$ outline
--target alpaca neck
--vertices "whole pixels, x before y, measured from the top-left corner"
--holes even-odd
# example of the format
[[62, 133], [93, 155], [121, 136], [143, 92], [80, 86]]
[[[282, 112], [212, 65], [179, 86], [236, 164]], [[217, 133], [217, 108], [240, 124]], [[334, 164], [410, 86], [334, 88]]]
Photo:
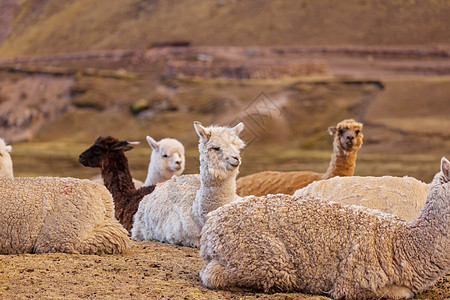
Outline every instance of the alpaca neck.
[[155, 166], [150, 163], [149, 165], [148, 172], [144, 185], [147, 186], [154, 185], [158, 183], [166, 180], [171, 178], [169, 178], [165, 179], [163, 175]]
[[233, 201], [238, 197], [236, 194], [236, 177], [238, 172], [235, 170], [228, 177], [223, 179], [211, 178], [208, 176], [204, 176], [201, 172], [201, 183], [200, 188], [197, 192], [193, 207], [194, 207], [194, 215], [196, 216], [198, 224], [202, 227], [206, 221], [208, 213], [215, 210], [220, 207]]
[[441, 276], [445, 275], [448, 269], [450, 259], [448, 249], [450, 241], [448, 222], [449, 209], [442, 204], [448, 203], [444, 199], [440, 199], [439, 194], [433, 193], [433, 189], [430, 189], [427, 200], [417, 219], [406, 224], [405, 230], [394, 239], [394, 248], [398, 253], [394, 253], [394, 257], [399, 257], [406, 261], [399, 261], [399, 267], [409, 278], [414, 271], [421, 280], [411, 283], [414, 292], [420, 292], [428, 287]]
[[8, 153], [4, 155], [3, 159], [0, 163], [1, 166], [0, 171], [0, 177], [14, 178], [13, 177], [13, 167], [11, 158]]
[[163, 161], [159, 156], [159, 154], [155, 154], [155, 152], [152, 152], [148, 169], [148, 171], [146, 179], [144, 183], [145, 186], [155, 185], [158, 183], [163, 182], [170, 179], [174, 174], [175, 173], [168, 170], [166, 162]]
[[321, 178], [326, 179], [331, 178], [337, 176], [353, 176], [356, 163], [356, 159], [357, 153], [356, 151], [349, 152], [345, 152], [339, 145], [335, 145], [333, 154], [331, 156], [331, 160], [327, 170]]
[[107, 188], [111, 193], [113, 197], [115, 204], [127, 202], [127, 196], [134, 190], [135, 190], [128, 164], [128, 161], [124, 153], [120, 152], [113, 152], [107, 157], [103, 163], [101, 172], [103, 177], [104, 183]]

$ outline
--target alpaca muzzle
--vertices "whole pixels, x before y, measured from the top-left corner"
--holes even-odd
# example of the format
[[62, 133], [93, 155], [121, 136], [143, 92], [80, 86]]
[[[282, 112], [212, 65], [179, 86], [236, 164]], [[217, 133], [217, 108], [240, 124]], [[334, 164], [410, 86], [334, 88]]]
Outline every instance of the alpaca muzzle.
[[241, 163], [239, 158], [237, 157], [233, 157], [235, 156], [231, 157], [228, 159], [228, 163], [233, 167], [235, 168], [239, 166], [240, 164]]
[[78, 158], [79, 163], [80, 163], [85, 166], [89, 166], [88, 163], [88, 161], [86, 157], [84, 156], [82, 155], [84, 154], [80, 154], [79, 159]]

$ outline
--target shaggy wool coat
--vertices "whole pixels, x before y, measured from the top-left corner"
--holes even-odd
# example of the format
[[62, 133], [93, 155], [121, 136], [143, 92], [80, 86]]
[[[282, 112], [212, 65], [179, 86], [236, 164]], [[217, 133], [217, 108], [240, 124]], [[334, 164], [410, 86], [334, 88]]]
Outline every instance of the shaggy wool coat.
[[241, 287], [271, 291], [299, 291], [316, 294], [325, 294], [335, 299], [401, 298], [409, 298], [427, 289], [450, 270], [450, 162], [446, 161], [446, 171], [437, 174], [431, 184], [426, 202], [417, 219], [411, 222], [407, 222], [393, 215], [359, 206], [349, 206], [310, 197], [300, 198], [282, 194], [259, 197], [249, 196], [211, 212], [202, 232], [200, 254], [205, 263], [200, 273], [202, 282], [209, 288], [222, 289]]
[[299, 197], [309, 195], [318, 198], [331, 201], [335, 201], [342, 204], [359, 205], [369, 208], [378, 209], [384, 212], [396, 215], [408, 221], [416, 219], [426, 200], [429, 188], [429, 185], [411, 177], [394, 177], [390, 176], [374, 177], [369, 176], [365, 177], [357, 176], [352, 176], [348, 177], [335, 177], [330, 179], [317, 181], [302, 189], [296, 191], [294, 195]]
[[114, 217], [114, 206], [112, 196], [105, 187], [90, 181], [71, 178], [41, 177], [34, 178], [0, 178], [0, 254], [41, 253], [56, 252], [90, 254], [114, 254], [121, 253], [128, 247], [129, 241], [126, 230]]

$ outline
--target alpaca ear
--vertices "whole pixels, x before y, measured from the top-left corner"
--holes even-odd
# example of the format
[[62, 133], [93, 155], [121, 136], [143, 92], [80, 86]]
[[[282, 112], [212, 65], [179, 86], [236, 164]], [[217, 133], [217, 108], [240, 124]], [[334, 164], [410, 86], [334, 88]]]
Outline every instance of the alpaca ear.
[[12, 149], [12, 146], [9, 145], [8, 144], [5, 148], [6, 151], [10, 153], [11, 153]]
[[146, 139], [149, 145], [153, 150], [158, 151], [159, 149], [159, 143], [155, 141], [152, 137], [148, 136], [146, 136]]
[[449, 180], [450, 182], [450, 162], [444, 157], [442, 157], [441, 162], [441, 171], [444, 175], [448, 182]]
[[328, 128], [328, 133], [332, 136], [335, 134], [337, 129], [336, 126], [331, 126], [329, 127]]
[[241, 121], [240, 123], [236, 125], [236, 126], [231, 129], [234, 134], [239, 136], [239, 134], [243, 131], [245, 126], [244, 125]]
[[127, 141], [120, 141], [113, 144], [109, 147], [110, 151], [117, 151], [119, 150], [128, 151], [134, 148], [128, 144], [130, 143]]
[[205, 143], [209, 140], [210, 136], [210, 132], [204, 127], [202, 126], [200, 122], [196, 121], [194, 121], [194, 126], [195, 130], [200, 138], [200, 141], [204, 143]]

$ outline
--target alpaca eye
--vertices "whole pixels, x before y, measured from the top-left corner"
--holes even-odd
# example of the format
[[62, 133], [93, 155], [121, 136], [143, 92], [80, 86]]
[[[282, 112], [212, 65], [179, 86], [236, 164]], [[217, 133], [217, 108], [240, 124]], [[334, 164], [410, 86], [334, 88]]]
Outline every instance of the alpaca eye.
[[164, 154], [163, 157], [166, 158], [169, 156], [166, 154]]
[[220, 147], [212, 147], [213, 150], [218, 151], [220, 150]]
[[343, 134], [343, 130], [341, 129], [338, 131], [339, 135], [342, 135]]
[[357, 130], [355, 132], [357, 136], [360, 132], [360, 130]]

